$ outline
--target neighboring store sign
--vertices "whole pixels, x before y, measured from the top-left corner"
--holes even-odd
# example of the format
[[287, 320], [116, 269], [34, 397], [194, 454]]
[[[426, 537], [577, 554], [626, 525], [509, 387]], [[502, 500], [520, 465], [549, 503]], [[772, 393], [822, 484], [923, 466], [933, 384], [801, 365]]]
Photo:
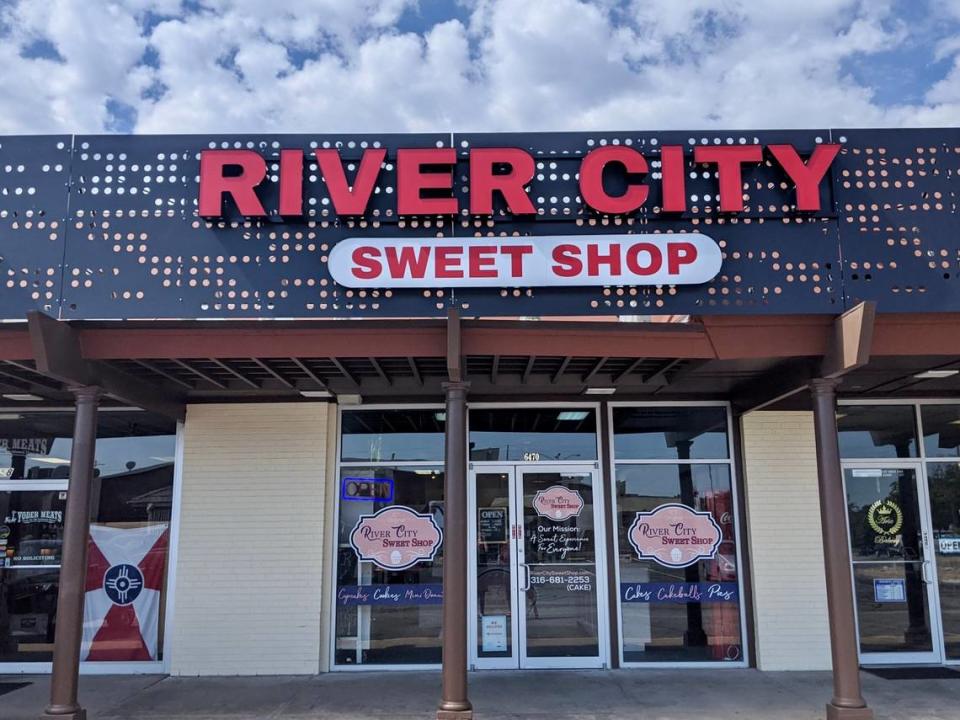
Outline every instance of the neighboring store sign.
[[481, 648], [482, 652], [506, 652], [508, 648], [507, 637], [508, 619], [506, 615], [485, 615], [481, 617]]
[[442, 532], [431, 514], [420, 514], [405, 506], [390, 506], [370, 515], [361, 515], [350, 535], [350, 543], [359, 559], [372, 562], [382, 569], [394, 571], [408, 568], [420, 562], [433, 560], [442, 542]]
[[0, 437], [0, 450], [4, 450], [13, 454], [48, 455], [52, 444], [52, 438], [48, 437]]
[[120, 528], [97, 524], [90, 526], [81, 659], [88, 661], [150, 661], [158, 659], [158, 642], [160, 599], [164, 584], [164, 572], [169, 535], [166, 523], [137, 528]]
[[563, 486], [556, 485], [543, 490], [538, 491], [535, 495], [532, 502], [533, 507], [539, 516], [547, 518], [556, 522], [561, 522], [579, 516], [584, 506], [584, 500], [578, 491], [569, 489]]
[[675, 503], [670, 503], [659, 506], [650, 512], [638, 512], [628, 532], [629, 541], [641, 559], [651, 559], [662, 565], [673, 568], [687, 567], [701, 560], [714, 558], [722, 539], [722, 531], [710, 512], [693, 510], [687, 506]]
[[507, 526], [508, 512], [507, 508], [489, 508], [480, 508], [478, 514], [478, 533], [480, 542], [487, 543], [504, 543], [508, 541], [507, 532]]
[[438, 605], [442, 604], [443, 594], [442, 584], [382, 584], [355, 586], [342, 586], [338, 588], [336, 604], [344, 607], [367, 606], [398, 606]]
[[475, 239], [453, 238], [347, 238], [333, 247], [328, 260], [329, 271], [337, 283], [349, 288], [524, 287], [611, 285], [686, 285], [707, 283], [721, 271], [722, 255], [719, 246], [709, 236], [691, 233], [678, 233], [669, 235], [543, 236], [535, 238], [493, 238]]
[[[0, 563], [5, 567], [43, 566], [59, 566], [61, 559], [63, 524], [63, 507], [65, 499], [59, 491], [11, 491], [9, 495], [11, 504], [16, 503], [21, 507], [40, 506], [28, 509], [9, 509], [0, 519]], [[56, 509], [41, 508], [54, 503], [61, 507]]]
[[739, 599], [737, 582], [699, 582], [653, 583], [646, 582], [642, 583], [620, 583], [620, 601], [627, 603], [655, 603], [659, 602], [685, 604], [690, 603], [718, 603], [735, 602]]
[[874, 600], [878, 603], [902, 603], [906, 602], [906, 587], [905, 580], [901, 579], [874, 579], [873, 583], [874, 589]]
[[882, 499], [873, 503], [869, 508], [867, 514], [867, 522], [875, 534], [874, 544], [896, 544], [899, 540], [899, 536], [904, 520], [903, 512], [897, 503], [888, 499]]

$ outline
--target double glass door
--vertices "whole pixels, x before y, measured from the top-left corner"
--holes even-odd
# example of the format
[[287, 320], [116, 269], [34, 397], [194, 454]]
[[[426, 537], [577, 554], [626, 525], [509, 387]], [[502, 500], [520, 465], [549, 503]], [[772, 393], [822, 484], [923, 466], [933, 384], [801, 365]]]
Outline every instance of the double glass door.
[[606, 656], [605, 584], [599, 555], [603, 544], [601, 496], [597, 469], [592, 465], [536, 465], [496, 466], [476, 464], [470, 467], [470, 530], [471, 665], [476, 668], [556, 667], [603, 667]]
[[936, 593], [933, 540], [927, 510], [929, 502], [920, 463], [847, 463], [844, 468], [853, 581], [858, 623], [861, 660], [864, 664], [900, 663], [942, 663], [942, 644], [938, 614], [934, 612]]

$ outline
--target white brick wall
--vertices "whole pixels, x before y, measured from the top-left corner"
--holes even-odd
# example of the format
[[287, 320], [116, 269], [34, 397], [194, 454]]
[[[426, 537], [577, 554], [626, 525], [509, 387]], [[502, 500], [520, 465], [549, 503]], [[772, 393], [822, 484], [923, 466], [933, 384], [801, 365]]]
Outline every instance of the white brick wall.
[[322, 581], [327, 440], [327, 403], [278, 403], [260, 404], [190, 405], [184, 427], [181, 512], [175, 596], [171, 627], [170, 668], [173, 675], [224, 674], [290, 674], [319, 672], [320, 658]]
[[768, 412], [760, 411], [745, 415], [742, 422], [745, 478], [756, 635], [757, 663], [761, 670], [817, 670], [830, 668], [830, 652], [813, 421], [812, 412]]

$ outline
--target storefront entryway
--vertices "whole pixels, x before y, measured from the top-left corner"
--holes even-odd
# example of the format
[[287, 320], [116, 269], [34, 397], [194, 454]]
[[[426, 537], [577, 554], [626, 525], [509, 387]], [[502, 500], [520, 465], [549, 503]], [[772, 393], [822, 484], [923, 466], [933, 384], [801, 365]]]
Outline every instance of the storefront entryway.
[[509, 465], [471, 463], [469, 476], [470, 546], [470, 663], [473, 668], [596, 668], [606, 666], [607, 650], [606, 582], [602, 564], [603, 524], [600, 474], [596, 463], [554, 465], [536, 463]]
[[929, 503], [920, 462], [870, 463], [846, 463], [844, 469], [851, 549], [852, 571], [862, 662], [866, 664], [916, 664], [943, 662], [941, 635], [935, 595], [932, 535], [929, 525]]
[[960, 664], [960, 403], [934, 400], [910, 401], [844, 401], [838, 409], [838, 429], [848, 510], [848, 523], [861, 664], [885, 664]]

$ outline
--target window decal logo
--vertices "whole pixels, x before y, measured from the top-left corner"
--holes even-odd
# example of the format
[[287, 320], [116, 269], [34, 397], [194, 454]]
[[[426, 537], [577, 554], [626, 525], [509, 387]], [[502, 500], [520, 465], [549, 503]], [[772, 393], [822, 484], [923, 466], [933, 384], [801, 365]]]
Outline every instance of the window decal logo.
[[722, 531], [710, 512], [696, 511], [679, 503], [669, 503], [659, 506], [650, 512], [638, 512], [628, 532], [629, 541], [640, 559], [651, 559], [664, 566], [674, 568], [688, 567], [701, 560], [714, 558], [722, 539]]
[[584, 501], [579, 492], [559, 485], [555, 485], [536, 493], [533, 500], [533, 506], [539, 516], [558, 522], [564, 521], [579, 516], [584, 506]]
[[393, 571], [406, 569], [418, 563], [433, 560], [442, 543], [442, 531], [432, 515], [418, 513], [405, 506], [389, 506], [373, 514], [360, 516], [350, 535], [350, 543], [360, 561], [370, 561], [380, 568]]

